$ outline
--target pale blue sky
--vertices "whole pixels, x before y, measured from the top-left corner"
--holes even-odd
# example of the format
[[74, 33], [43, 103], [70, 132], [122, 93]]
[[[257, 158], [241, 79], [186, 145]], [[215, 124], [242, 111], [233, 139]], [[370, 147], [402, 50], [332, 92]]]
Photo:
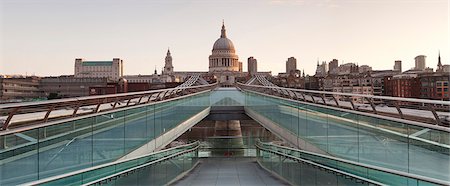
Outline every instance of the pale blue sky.
[[220, 35], [221, 21], [225, 19], [228, 37], [233, 41], [240, 59], [244, 64], [245, 71], [248, 56], [254, 56], [258, 61], [259, 71], [284, 72], [286, 58], [293, 56], [298, 59], [298, 69], [305, 69], [308, 74], [314, 74], [317, 59], [329, 61], [335, 57], [341, 62], [353, 62], [372, 66], [376, 69], [392, 69], [395, 60], [402, 59], [404, 71], [414, 66], [414, 57], [421, 54], [427, 55], [427, 66], [436, 68], [438, 51], [439, 49], [444, 63], [448, 65], [450, 60], [449, 33], [449, 2], [445, 0], [300, 0], [218, 1], [200, 0], [196, 1], [166, 0], [145, 1], [127, 0], [0, 0], [0, 74], [21, 74], [52, 75], [73, 74], [74, 58], [82, 58], [89, 60], [110, 60], [115, 57], [124, 58], [124, 74], [152, 74], [156, 64], [158, 71], [163, 67], [166, 50], [169, 46], [173, 55], [175, 71], [208, 71], [208, 59], [214, 42]]

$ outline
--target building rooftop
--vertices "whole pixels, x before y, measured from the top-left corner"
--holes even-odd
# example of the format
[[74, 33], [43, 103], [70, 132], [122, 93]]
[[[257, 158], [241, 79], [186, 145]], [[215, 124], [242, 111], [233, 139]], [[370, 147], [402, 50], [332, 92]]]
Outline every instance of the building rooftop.
[[112, 66], [113, 62], [114, 61], [83, 61], [82, 64], [82, 66]]

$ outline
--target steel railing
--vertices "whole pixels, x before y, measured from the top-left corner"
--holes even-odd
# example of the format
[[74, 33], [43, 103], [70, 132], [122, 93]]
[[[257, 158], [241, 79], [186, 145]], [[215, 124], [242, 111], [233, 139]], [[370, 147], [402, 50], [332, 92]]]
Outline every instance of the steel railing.
[[[132, 106], [165, 100], [189, 94], [207, 90], [213, 90], [218, 84], [207, 84], [209, 85], [193, 86], [187, 86], [165, 89], [146, 91], [126, 93], [80, 97], [52, 100], [35, 102], [31, 102], [4, 104], [0, 104], [0, 122], [1, 130], [5, 130], [33, 124], [45, 123], [54, 120], [62, 119], [101, 112], [113, 110], [120, 108]], [[12, 119], [16, 117], [16, 121]]]
[[[301, 89], [286, 88], [274, 86], [266, 86], [252, 85], [237, 83], [237, 87], [243, 90], [247, 90], [260, 93], [306, 102], [322, 105], [353, 110], [353, 111], [368, 112], [379, 115], [395, 117], [407, 120], [426, 123], [435, 124], [443, 126], [449, 126], [450, 115], [448, 114], [450, 107], [450, 101], [432, 100], [425, 99], [407, 98], [383, 96], [379, 96], [364, 94], [358, 94], [334, 92], [309, 90]], [[359, 103], [355, 102], [353, 98], [359, 98], [361, 102]], [[418, 115], [417, 111], [421, 111]]]
[[[350, 176], [357, 176], [358, 179], [363, 178], [367, 181], [367, 179], [376, 182], [389, 185], [397, 185], [399, 181], [403, 181], [407, 180], [407, 182], [412, 184], [414, 182], [418, 185], [450, 185], [450, 182], [444, 181], [423, 176], [380, 167], [347, 160], [335, 157], [328, 156], [311, 152], [279, 145], [257, 141], [256, 145], [257, 149], [266, 151], [277, 154], [281, 156], [299, 161], [307, 161], [315, 163], [337, 170], [341, 171], [340, 173], [344, 172]], [[396, 180], [391, 178], [398, 178]]]

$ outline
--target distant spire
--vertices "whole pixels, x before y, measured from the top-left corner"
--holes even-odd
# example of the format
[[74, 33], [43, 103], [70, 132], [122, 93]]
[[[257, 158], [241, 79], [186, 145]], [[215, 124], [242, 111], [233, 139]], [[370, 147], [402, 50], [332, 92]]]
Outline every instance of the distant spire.
[[224, 23], [224, 21], [223, 19], [223, 23], [221, 31], [221, 38], [226, 38], [226, 31]]
[[168, 46], [167, 56], [170, 56], [171, 55], [170, 50], [170, 48]]
[[440, 50], [439, 52], [438, 59], [438, 66], [442, 66], [440, 54]]
[[157, 69], [155, 64], [155, 68], [154, 72], [155, 76], [157, 73]]
[[441, 61], [440, 52], [439, 50], [438, 61], [437, 68], [436, 72], [442, 72], [443, 71], [443, 67]]

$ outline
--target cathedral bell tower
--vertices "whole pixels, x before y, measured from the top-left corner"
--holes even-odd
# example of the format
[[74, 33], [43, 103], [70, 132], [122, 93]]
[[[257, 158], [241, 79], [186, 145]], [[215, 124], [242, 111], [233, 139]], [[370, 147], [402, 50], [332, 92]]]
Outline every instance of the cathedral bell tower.
[[162, 73], [164, 75], [172, 75], [173, 73], [172, 57], [169, 49], [168, 49], [165, 59], [165, 64], [164, 69]]

